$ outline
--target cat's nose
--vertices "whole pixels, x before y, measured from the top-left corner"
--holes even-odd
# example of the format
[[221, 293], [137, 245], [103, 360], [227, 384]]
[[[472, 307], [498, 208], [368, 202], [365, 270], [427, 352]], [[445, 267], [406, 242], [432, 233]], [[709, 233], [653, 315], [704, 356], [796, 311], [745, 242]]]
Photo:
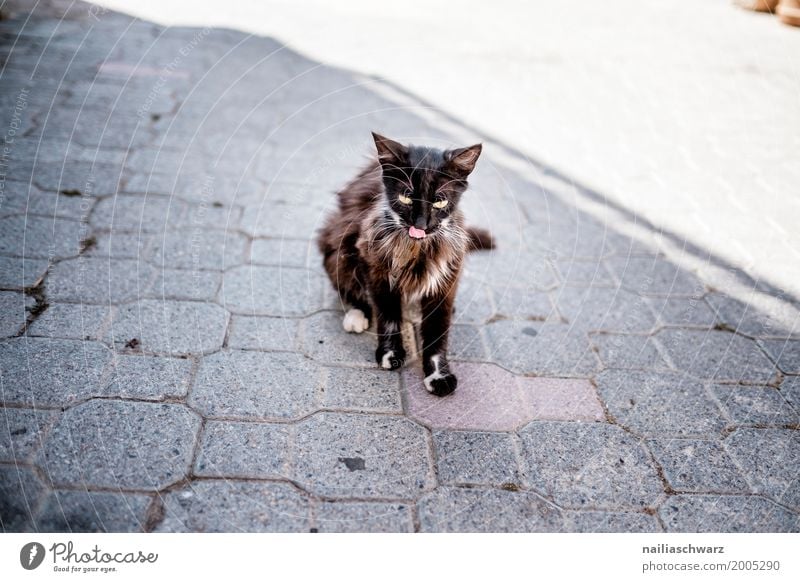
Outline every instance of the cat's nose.
[[427, 221], [425, 217], [423, 216], [418, 216], [415, 220], [414, 226], [418, 229], [425, 230], [427, 229]]

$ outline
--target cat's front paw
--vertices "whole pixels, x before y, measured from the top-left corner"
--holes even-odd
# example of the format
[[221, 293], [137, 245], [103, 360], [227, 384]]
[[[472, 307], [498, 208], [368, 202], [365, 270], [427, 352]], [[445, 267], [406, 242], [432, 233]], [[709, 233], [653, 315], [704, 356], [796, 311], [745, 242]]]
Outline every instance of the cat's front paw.
[[427, 391], [435, 395], [440, 397], [448, 395], [455, 391], [457, 384], [457, 379], [455, 375], [451, 373], [441, 374], [436, 372], [426, 377], [425, 377], [423, 382]]
[[406, 355], [405, 350], [400, 347], [395, 347], [390, 349], [383, 346], [379, 346], [376, 351], [376, 361], [380, 367], [389, 370], [394, 370], [402, 367], [405, 361]]

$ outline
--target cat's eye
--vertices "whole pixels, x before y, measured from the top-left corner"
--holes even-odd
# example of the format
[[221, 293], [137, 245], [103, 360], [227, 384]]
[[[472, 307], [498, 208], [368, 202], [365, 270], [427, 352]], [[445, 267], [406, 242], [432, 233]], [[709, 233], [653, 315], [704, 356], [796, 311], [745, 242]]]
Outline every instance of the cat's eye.
[[437, 201], [433, 203], [433, 207], [438, 209], [442, 209], [446, 207], [448, 204], [448, 200], [444, 199]]
[[403, 194], [398, 195], [398, 199], [402, 204], [409, 205], [413, 202], [410, 196], [411, 192], [410, 190], [405, 190], [407, 191]]

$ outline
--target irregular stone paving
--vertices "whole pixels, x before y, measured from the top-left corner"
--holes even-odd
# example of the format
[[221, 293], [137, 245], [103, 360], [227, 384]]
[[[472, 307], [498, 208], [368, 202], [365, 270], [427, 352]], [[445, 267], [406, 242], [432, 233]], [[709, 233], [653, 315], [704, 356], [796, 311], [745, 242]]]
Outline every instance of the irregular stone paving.
[[425, 392], [418, 361], [393, 374], [374, 365], [374, 327], [359, 337], [342, 332], [341, 304], [325, 279], [314, 237], [338, 187], [363, 163], [373, 129], [400, 139], [423, 135], [441, 144], [481, 138], [448, 134], [433, 117], [423, 118], [375, 90], [378, 83], [307, 59], [269, 39], [224, 29], [167, 28], [78, 2], [64, 12], [44, 1], [31, 8], [9, 3], [0, 21], [3, 157], [3, 196], [0, 203], [0, 527], [5, 531], [299, 531], [341, 532], [486, 531], [800, 531], [800, 321], [797, 304], [762, 283], [734, 287], [704, 278], [718, 263], [699, 252], [700, 269], [678, 261], [664, 236], [631, 236], [624, 219], [600, 217], [572, 203], [581, 193], [534, 165], [526, 176], [503, 166], [489, 142], [463, 205], [470, 220], [493, 229], [500, 246], [468, 258], [457, 297], [450, 349], [460, 388], [442, 400]]

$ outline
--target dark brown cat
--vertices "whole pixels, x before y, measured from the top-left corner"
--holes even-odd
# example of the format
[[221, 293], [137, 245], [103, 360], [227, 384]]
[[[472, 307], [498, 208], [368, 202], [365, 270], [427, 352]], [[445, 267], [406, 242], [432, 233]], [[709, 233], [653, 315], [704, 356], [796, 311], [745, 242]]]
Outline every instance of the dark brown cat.
[[351, 307], [344, 316], [343, 326], [347, 332], [361, 333], [366, 330], [374, 314], [377, 319], [378, 344], [375, 361], [383, 368], [393, 370], [403, 366], [406, 355], [401, 335], [403, 305], [419, 301], [422, 315], [421, 331], [424, 384], [428, 391], [443, 397], [456, 389], [457, 379], [450, 371], [447, 358], [448, 335], [456, 289], [465, 253], [469, 250], [494, 247], [491, 235], [485, 230], [466, 227], [458, 203], [481, 152], [481, 145], [445, 151], [426, 147], [406, 146], [373, 133], [379, 157], [338, 193], [339, 208], [326, 222], [319, 235], [318, 244], [324, 258], [324, 266], [341, 299]]

